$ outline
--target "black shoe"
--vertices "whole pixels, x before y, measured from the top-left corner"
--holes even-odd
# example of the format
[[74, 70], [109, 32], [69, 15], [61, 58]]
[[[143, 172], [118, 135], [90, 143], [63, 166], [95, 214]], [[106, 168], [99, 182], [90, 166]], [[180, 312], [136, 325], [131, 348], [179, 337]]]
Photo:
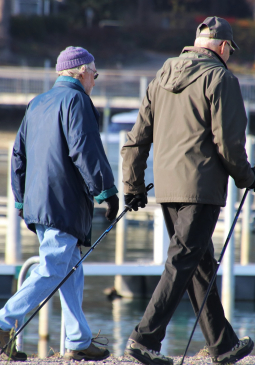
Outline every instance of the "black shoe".
[[230, 363], [234, 363], [241, 359], [250, 354], [253, 349], [254, 345], [254, 344], [250, 337], [246, 336], [246, 337], [241, 338], [237, 344], [229, 351], [221, 355], [212, 358], [213, 363], [218, 363], [223, 364]]
[[[16, 340], [13, 341], [13, 342], [8, 345], [8, 346], [4, 351], [2, 355], [3, 357], [7, 359], [10, 358], [11, 360], [18, 361], [26, 361], [27, 359], [27, 355], [23, 352], [17, 350], [16, 345]], [[10, 338], [12, 335], [12, 331], [3, 331], [1, 328], [0, 330], [0, 350], [9, 342]]]
[[171, 358], [163, 356], [159, 352], [152, 350], [149, 349], [135, 341], [136, 340], [129, 339], [126, 346], [125, 353], [125, 354], [133, 357], [139, 361], [144, 364], [153, 365], [173, 365], [173, 361]]
[[80, 360], [92, 361], [96, 361], [103, 360], [110, 356], [110, 352], [106, 348], [102, 347], [98, 347], [91, 343], [89, 347], [87, 349], [81, 350], [69, 350], [65, 353], [64, 358], [66, 360], [75, 360], [82, 361]]

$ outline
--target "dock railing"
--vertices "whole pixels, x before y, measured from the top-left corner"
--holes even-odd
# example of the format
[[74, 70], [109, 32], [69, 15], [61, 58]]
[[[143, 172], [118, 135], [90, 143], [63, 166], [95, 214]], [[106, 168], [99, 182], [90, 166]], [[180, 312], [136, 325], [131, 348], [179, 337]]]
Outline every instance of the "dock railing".
[[[141, 100], [145, 94], [148, 83], [156, 76], [156, 70], [98, 69], [99, 77], [93, 90], [92, 99], [96, 107], [104, 107], [110, 103], [110, 107], [129, 108], [138, 108]], [[26, 67], [10, 67], [0, 66], [0, 104], [7, 104], [11, 105], [22, 104], [27, 104], [33, 97], [50, 89], [55, 83], [57, 76], [55, 69], [49, 67], [46, 61], [44, 68]], [[253, 106], [255, 103], [255, 77], [249, 76], [237, 75], [244, 100], [249, 101]]]

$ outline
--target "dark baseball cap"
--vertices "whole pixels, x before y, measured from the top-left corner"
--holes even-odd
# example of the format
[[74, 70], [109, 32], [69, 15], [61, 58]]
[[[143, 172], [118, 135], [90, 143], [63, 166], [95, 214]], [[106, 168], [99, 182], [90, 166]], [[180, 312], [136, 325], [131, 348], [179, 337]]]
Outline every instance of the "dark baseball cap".
[[[215, 17], [208, 17], [200, 24], [199, 25], [196, 32], [196, 38], [201, 37], [206, 37], [214, 39], [228, 40], [232, 42], [231, 43], [234, 49], [239, 49], [239, 48], [233, 39], [233, 34], [232, 29], [229, 23], [224, 19], [219, 17], [213, 16]], [[201, 34], [201, 29], [202, 31], [205, 25], [209, 28], [209, 33], [207, 34]]]

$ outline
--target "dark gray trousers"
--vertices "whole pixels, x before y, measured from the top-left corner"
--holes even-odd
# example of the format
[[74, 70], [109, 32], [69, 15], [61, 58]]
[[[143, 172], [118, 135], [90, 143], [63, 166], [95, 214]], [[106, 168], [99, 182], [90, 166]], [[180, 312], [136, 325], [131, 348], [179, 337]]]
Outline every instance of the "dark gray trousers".
[[[220, 210], [219, 206], [204, 204], [174, 203], [162, 203], [162, 208], [169, 235], [171, 240], [165, 265], [165, 269], [148, 305], [141, 321], [135, 328], [130, 337], [146, 347], [156, 351], [160, 351], [161, 343], [165, 336], [166, 328], [174, 313], [186, 289], [196, 315], [197, 314], [205, 296], [209, 284], [216, 268], [216, 261], [214, 257], [214, 250], [211, 238], [217, 222]], [[201, 314], [199, 323], [211, 355], [216, 356], [225, 353], [237, 344], [238, 338], [225, 316], [215, 282]]]

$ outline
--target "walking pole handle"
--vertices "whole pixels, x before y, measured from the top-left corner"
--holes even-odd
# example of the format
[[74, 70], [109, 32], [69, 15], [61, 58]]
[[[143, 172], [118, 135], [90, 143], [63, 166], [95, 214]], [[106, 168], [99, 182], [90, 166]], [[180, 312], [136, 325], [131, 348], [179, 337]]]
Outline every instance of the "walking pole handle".
[[[125, 208], [128, 208], [129, 211], [133, 210], [132, 209], [132, 207], [135, 201], [136, 203], [137, 199], [135, 196], [130, 202], [130, 203], [125, 205]], [[147, 192], [153, 188], [155, 186], [153, 185], [155, 184], [151, 183], [149, 184], [148, 184], [146, 188], [146, 192]]]

